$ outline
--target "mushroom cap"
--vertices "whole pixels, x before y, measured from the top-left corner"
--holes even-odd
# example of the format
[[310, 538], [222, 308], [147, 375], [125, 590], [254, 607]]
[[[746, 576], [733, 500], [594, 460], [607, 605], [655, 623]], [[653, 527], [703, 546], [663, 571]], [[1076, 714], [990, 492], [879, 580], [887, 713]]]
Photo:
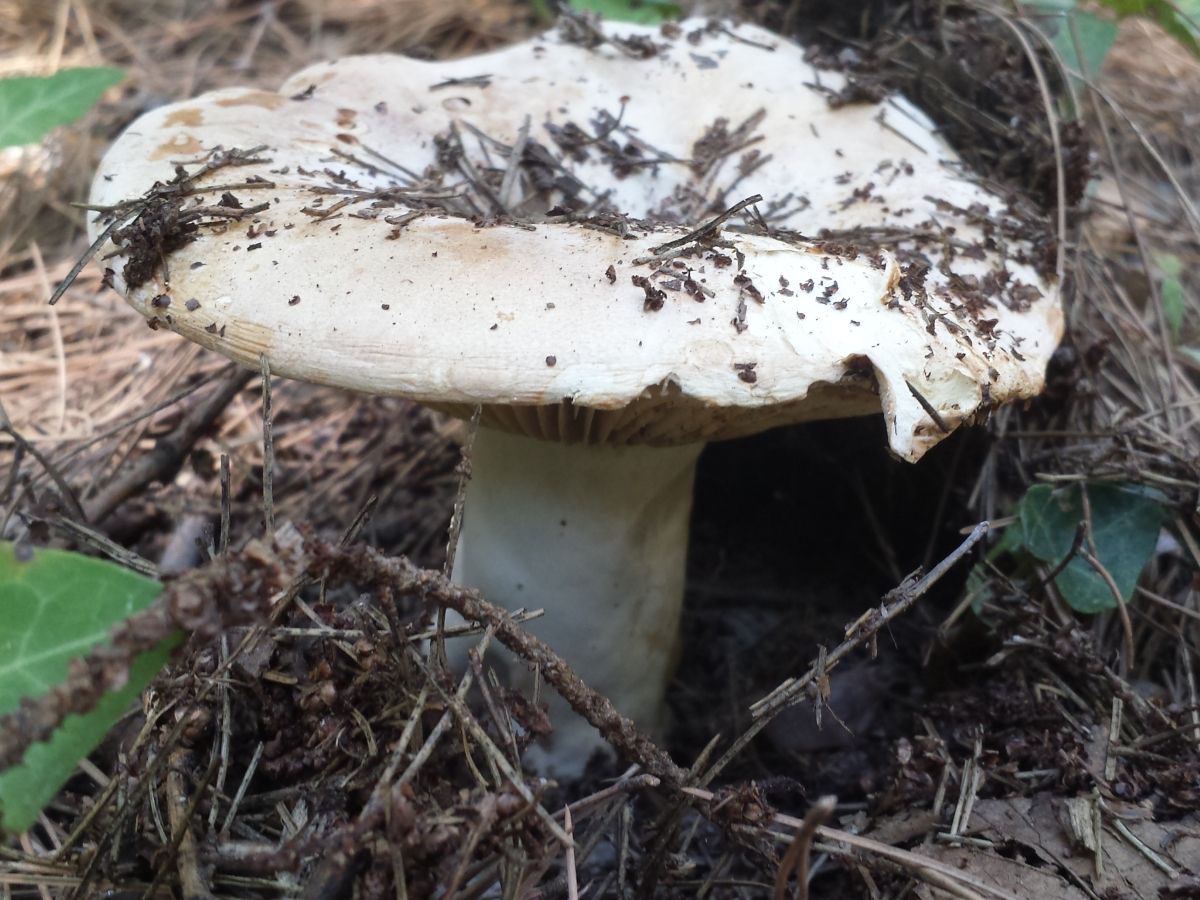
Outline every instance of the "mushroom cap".
[[[802, 48], [758, 28], [685, 23], [662, 30], [610, 23], [581, 32], [574, 27], [482, 56], [441, 63], [378, 55], [347, 58], [306, 68], [274, 92], [233, 88], [154, 110], [133, 123], [106, 154], [94, 183], [91, 203], [108, 207], [144, 195], [140, 218], [119, 237], [113, 283], [148, 319], [255, 368], [264, 355], [275, 374], [378, 394], [403, 395], [462, 415], [481, 404], [486, 423], [548, 439], [668, 444], [737, 436], [788, 422], [884, 411], [891, 450], [913, 461], [957, 426], [1000, 403], [1036, 395], [1064, 324], [1056, 284], [1039, 272], [1038, 224], [960, 173], [961, 165], [921, 113], [901, 98], [831, 108], [827, 98], [845, 79], [804, 63]], [[221, 158], [234, 162], [185, 182], [186, 195], [165, 187], [181, 162], [191, 171]], [[730, 217], [696, 235], [716, 214], [758, 193], [757, 217]], [[248, 158], [220, 155], [231, 148], [262, 148]], [[266, 203], [253, 216], [236, 210]]]

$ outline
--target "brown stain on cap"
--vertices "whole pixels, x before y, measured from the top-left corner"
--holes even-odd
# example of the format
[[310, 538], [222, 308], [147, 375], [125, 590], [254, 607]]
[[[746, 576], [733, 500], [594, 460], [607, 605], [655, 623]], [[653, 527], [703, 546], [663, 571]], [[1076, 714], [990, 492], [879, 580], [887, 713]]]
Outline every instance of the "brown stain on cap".
[[159, 146], [150, 155], [151, 160], [159, 160], [184, 155], [189, 155], [199, 153], [203, 150], [203, 145], [195, 136], [181, 132]]
[[163, 124], [167, 127], [174, 127], [178, 126], [193, 127], [197, 127], [203, 124], [203, 110], [195, 108], [186, 108], [177, 110], [169, 114]]
[[278, 109], [285, 101], [284, 97], [276, 93], [261, 91], [250, 91], [236, 97], [229, 97], [216, 101], [216, 105], [223, 107], [253, 106], [271, 110]]

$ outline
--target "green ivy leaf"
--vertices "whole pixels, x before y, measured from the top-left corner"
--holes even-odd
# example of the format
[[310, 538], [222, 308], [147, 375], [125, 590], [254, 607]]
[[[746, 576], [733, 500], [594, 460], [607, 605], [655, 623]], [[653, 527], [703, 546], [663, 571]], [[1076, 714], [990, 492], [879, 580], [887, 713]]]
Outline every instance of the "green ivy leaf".
[[66, 69], [47, 77], [20, 76], [0, 79], [0, 148], [38, 143], [53, 128], [73, 122], [84, 115], [108, 88], [120, 82], [125, 76], [124, 70], [108, 67]]
[[[1066, 59], [1076, 61], [1076, 69], [1093, 77], [1100, 71], [1109, 52], [1116, 41], [1118, 29], [1116, 23], [1085, 12], [1079, 12], [1074, 15], [1074, 36], [1070, 32], [1069, 27], [1063, 29], [1056, 40], [1056, 46], [1061, 43], [1064, 36], [1069, 47]], [[1075, 35], [1078, 37], [1078, 49], [1075, 43]]]
[[[65, 679], [71, 659], [85, 654], [106, 641], [112, 626], [149, 605], [161, 591], [161, 584], [111, 563], [59, 550], [35, 550], [29, 559], [19, 559], [12, 544], [0, 542], [0, 699], [0, 716], [14, 711], [23, 697], [38, 697]], [[80, 759], [93, 749], [163, 665], [180, 637], [174, 636], [137, 657], [124, 687], [103, 696], [99, 704], [87, 714], [69, 716], [47, 742], [32, 746], [19, 764], [0, 773], [0, 828], [23, 832], [73, 773]]]
[[1183, 268], [1182, 262], [1176, 254], [1166, 253], [1157, 253], [1154, 258], [1156, 265], [1163, 272], [1159, 290], [1164, 315], [1174, 343], [1179, 342], [1182, 333], [1187, 304], [1186, 296], [1183, 284], [1180, 278]]
[[1194, 54], [1200, 56], [1200, 42], [1196, 26], [1195, 18], [1200, 11], [1195, 3], [1176, 3], [1171, 0], [1100, 0], [1101, 5], [1116, 13], [1120, 17], [1139, 15], [1152, 19]]
[[[1030, 7], [1046, 15], [1045, 28], [1056, 51], [1067, 67], [1086, 76], [1094, 76], [1101, 68], [1117, 37], [1117, 26], [1115, 22], [1078, 9], [1075, 0], [1031, 0]], [[1073, 83], [1081, 90], [1085, 88], [1082, 78], [1073, 78]]]
[[[575, 9], [596, 13], [607, 19], [643, 24], [657, 24], [682, 16], [682, 5], [671, 0], [570, 0], [569, 5]], [[535, 10], [541, 12], [541, 6], [546, 8], [545, 18], [549, 18], [549, 4], [544, 0], [535, 0]]]
[[[1158, 496], [1129, 485], [1104, 483], [1060, 488], [1040, 484], [1030, 488], [1018, 506], [1017, 520], [1009, 530], [1015, 529], [1024, 550], [1051, 566], [1058, 566], [1070, 552], [1078, 526], [1084, 517], [1082, 492], [1085, 488], [1091, 509], [1092, 536], [1098, 560], [1112, 577], [1124, 600], [1130, 599], [1139, 577], [1154, 551], [1164, 516], [1164, 508]], [[1075, 610], [1084, 613], [1093, 613], [1114, 607], [1117, 603], [1108, 585], [1088, 562], [1076, 555], [1056, 577], [1055, 582], [1067, 603]]]
[[105, 694], [95, 708], [83, 715], [69, 715], [48, 741], [31, 746], [20, 763], [0, 772], [0, 831], [23, 832], [33, 825], [38, 814], [55, 796], [72, 775], [80, 761], [94, 749], [166, 663], [178, 641], [177, 637], [165, 640], [137, 657], [130, 669], [128, 682], [122, 689]]

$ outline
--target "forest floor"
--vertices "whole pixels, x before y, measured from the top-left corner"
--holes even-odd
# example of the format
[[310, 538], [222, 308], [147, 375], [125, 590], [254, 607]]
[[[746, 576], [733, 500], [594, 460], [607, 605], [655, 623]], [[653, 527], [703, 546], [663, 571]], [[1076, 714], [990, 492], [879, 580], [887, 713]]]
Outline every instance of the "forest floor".
[[[786, 3], [747, 0], [735, 12], [798, 35], [867, 90], [900, 90], [924, 107], [982, 176], [1039, 204], [1049, 220], [1067, 199], [1058, 237], [1067, 246], [1068, 337], [1053, 360], [1044, 397], [949, 438], [916, 467], [889, 458], [874, 419], [792, 427], [708, 447], [699, 465], [681, 663], [670, 693], [673, 727], [650, 752], [622, 745], [623, 764], [566, 787], [498, 775], [519, 762], [467, 754], [469, 719], [413, 655], [428, 608], [406, 596], [387, 598], [369, 568], [442, 571], [466, 425], [410, 403], [275, 379], [267, 450], [261, 380], [164, 330], [153, 330], [87, 266], [54, 308], [45, 301], [86, 247], [79, 209], [103, 148], [143, 110], [220, 86], [274, 86], [310, 61], [380, 50], [452, 57], [499, 46], [549, 26], [518, 0], [236, 2], [80, 0], [55, 4], [0, 0], [0, 75], [106, 63], [130, 73], [81, 124], [60, 131], [45, 147], [0, 157], [0, 399], [12, 428], [46, 457], [80, 500], [93, 534], [70, 528], [52, 479], [0, 437], [1, 537], [102, 552], [116, 545], [152, 562], [162, 577], [233, 606], [264, 584], [296, 583], [291, 602], [264, 627], [238, 626], [189, 643], [31, 830], [0, 847], [0, 897], [546, 897], [595, 897], [1200, 897], [1200, 185], [1200, 63], [1153, 25], [1127, 20], [1101, 71], [1076, 83], [1078, 117], [1047, 115], [1032, 51], [1057, 97], [1069, 90], [1029, 20], [973, 4], [815, 4], [799, 22]], [[1029, 487], [1116, 484], [1152, 488], [1163, 509], [1163, 534], [1133, 597], [1120, 608], [1085, 617], [1068, 608], [1049, 565], [985, 557]], [[413, 736], [426, 753], [383, 800], [373, 786]], [[794, 680], [812, 685], [804, 701], [764, 718], [752, 705]], [[318, 545], [346, 575], [318, 587], [296, 581]], [[918, 580], [967, 540], [967, 558], [934, 583]], [[264, 539], [264, 471], [271, 473], [275, 543]], [[559, 839], [569, 802], [577, 849], [568, 855]], [[519, 717], [521, 700], [500, 693], [501, 713]], [[145, 461], [166, 445], [178, 453], [158, 468]], [[344, 534], [374, 555], [337, 546]]]

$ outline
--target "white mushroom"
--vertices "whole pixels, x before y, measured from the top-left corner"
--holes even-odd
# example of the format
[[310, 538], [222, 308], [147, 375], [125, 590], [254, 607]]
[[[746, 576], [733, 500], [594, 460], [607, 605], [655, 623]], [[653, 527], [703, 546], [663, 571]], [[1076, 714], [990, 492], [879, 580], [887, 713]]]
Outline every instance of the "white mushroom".
[[[461, 416], [483, 407], [454, 578], [507, 605], [547, 611], [532, 627], [626, 714], [650, 728], [659, 723], [678, 628], [694, 466], [703, 443], [793, 422], [883, 412], [889, 446], [900, 458], [915, 461], [949, 432], [1003, 402], [1035, 396], [1063, 325], [1057, 286], [1037, 268], [1036, 227], [965, 176], [924, 116], [902, 99], [830, 109], [825, 94], [844, 85], [841, 75], [811, 69], [798, 47], [750, 25], [712, 29], [689, 21], [665, 32], [625, 25], [603, 25], [604, 43], [587, 48], [558, 33], [482, 56], [437, 64], [384, 55], [343, 59], [305, 69], [275, 92], [229, 89], [151, 112], [132, 125], [105, 156], [91, 201], [110, 206], [172, 179], [176, 161], [212, 162], [219, 148], [260, 148], [255, 161], [207, 172], [179, 199], [161, 185], [142, 208], [142, 226], [174, 217], [169, 247], [138, 223], [122, 232], [115, 284], [145, 316], [253, 367], [264, 354], [276, 374], [373, 393], [403, 395]], [[554, 710], [555, 735], [535, 762], [548, 773], [573, 776], [602, 743], [590, 725]], [[214, 208], [223, 194], [259, 213], [179, 234], [179, 212]], [[757, 193], [759, 217], [742, 218]]]

